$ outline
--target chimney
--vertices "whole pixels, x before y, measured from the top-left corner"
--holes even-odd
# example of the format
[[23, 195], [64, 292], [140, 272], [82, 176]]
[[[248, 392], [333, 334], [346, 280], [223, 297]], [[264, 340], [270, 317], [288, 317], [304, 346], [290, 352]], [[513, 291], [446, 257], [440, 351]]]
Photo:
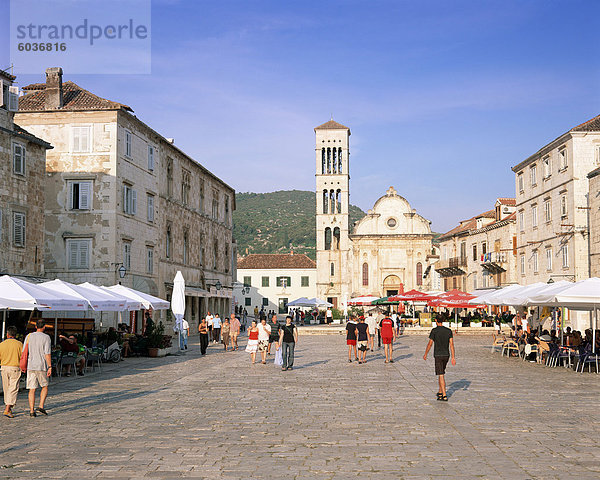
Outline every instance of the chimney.
[[62, 76], [63, 72], [61, 67], [52, 67], [46, 69], [45, 110], [55, 110], [63, 107], [63, 99]]

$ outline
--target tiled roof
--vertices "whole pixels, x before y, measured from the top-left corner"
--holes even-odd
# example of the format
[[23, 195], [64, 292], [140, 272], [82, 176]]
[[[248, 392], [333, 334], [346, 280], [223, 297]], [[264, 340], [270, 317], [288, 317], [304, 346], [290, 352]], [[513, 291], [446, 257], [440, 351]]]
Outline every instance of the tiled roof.
[[331, 119], [331, 120], [319, 126], [315, 127], [314, 131], [315, 130], [326, 129], [344, 129], [349, 130], [349, 128]]
[[240, 269], [309, 269], [316, 268], [316, 263], [304, 254], [251, 254], [238, 261], [237, 268]]
[[[88, 110], [106, 110], [123, 109], [129, 111], [133, 111], [129, 106], [102, 98], [80, 87], [73, 82], [68, 81], [63, 84], [63, 106], [61, 110], [83, 111]], [[32, 91], [19, 99], [19, 111], [36, 111], [45, 110], [45, 84], [30, 84], [22, 89], [25, 91]]]
[[514, 198], [498, 198], [497, 200], [500, 204], [510, 206], [516, 206], [516, 199]]
[[13, 129], [16, 134], [21, 137], [33, 143], [35, 143], [47, 149], [52, 149], [53, 147], [51, 144], [37, 137], [26, 130], [17, 124], [13, 124]]
[[[441, 235], [439, 238], [442, 239], [450, 237], [473, 230], [477, 230], [477, 218], [495, 218], [495, 210], [490, 210], [471, 218], [465, 221], [451, 230]], [[490, 227], [496, 223], [502, 222], [509, 219], [516, 218], [514, 213], [502, 220], [489, 223], [480, 228]]]
[[600, 115], [597, 116], [573, 128], [571, 131], [577, 131], [575, 132], [586, 131], [600, 131]]
[[1, 70], [0, 68], [0, 76], [1, 76], [9, 80], [13, 81], [17, 78], [15, 76], [10, 74], [4, 70]]

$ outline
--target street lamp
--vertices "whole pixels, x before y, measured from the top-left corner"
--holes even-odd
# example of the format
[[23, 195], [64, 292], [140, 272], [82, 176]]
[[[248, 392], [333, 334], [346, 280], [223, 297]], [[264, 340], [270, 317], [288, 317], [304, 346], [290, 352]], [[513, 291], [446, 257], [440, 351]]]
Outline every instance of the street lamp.
[[127, 270], [125, 266], [123, 265], [121, 265], [118, 269], [119, 278], [123, 279], [125, 276], [127, 272]]

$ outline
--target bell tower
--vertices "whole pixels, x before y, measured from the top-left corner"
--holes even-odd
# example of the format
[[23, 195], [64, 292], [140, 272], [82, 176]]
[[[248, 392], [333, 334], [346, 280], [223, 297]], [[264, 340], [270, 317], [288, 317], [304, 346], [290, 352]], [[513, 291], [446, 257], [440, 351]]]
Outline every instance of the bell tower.
[[342, 302], [350, 298], [350, 294], [352, 275], [350, 271], [349, 212], [349, 144], [350, 128], [331, 120], [315, 128], [316, 146], [316, 234], [317, 296], [334, 304], [335, 308], [341, 308]]

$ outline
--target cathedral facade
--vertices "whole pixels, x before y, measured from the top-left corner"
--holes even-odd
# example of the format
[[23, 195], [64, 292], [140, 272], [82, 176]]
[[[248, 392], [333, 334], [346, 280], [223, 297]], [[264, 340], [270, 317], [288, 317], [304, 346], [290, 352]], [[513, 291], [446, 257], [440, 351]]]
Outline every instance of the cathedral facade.
[[364, 295], [387, 296], [412, 289], [427, 290], [434, 288], [435, 272], [431, 265], [440, 258], [432, 245], [433, 236], [429, 221], [412, 209], [408, 201], [398, 194], [391, 186], [367, 214], [350, 229], [349, 220], [349, 148], [350, 128], [331, 120], [314, 129], [316, 141], [316, 167], [317, 297], [326, 299], [339, 309], [351, 298]]

